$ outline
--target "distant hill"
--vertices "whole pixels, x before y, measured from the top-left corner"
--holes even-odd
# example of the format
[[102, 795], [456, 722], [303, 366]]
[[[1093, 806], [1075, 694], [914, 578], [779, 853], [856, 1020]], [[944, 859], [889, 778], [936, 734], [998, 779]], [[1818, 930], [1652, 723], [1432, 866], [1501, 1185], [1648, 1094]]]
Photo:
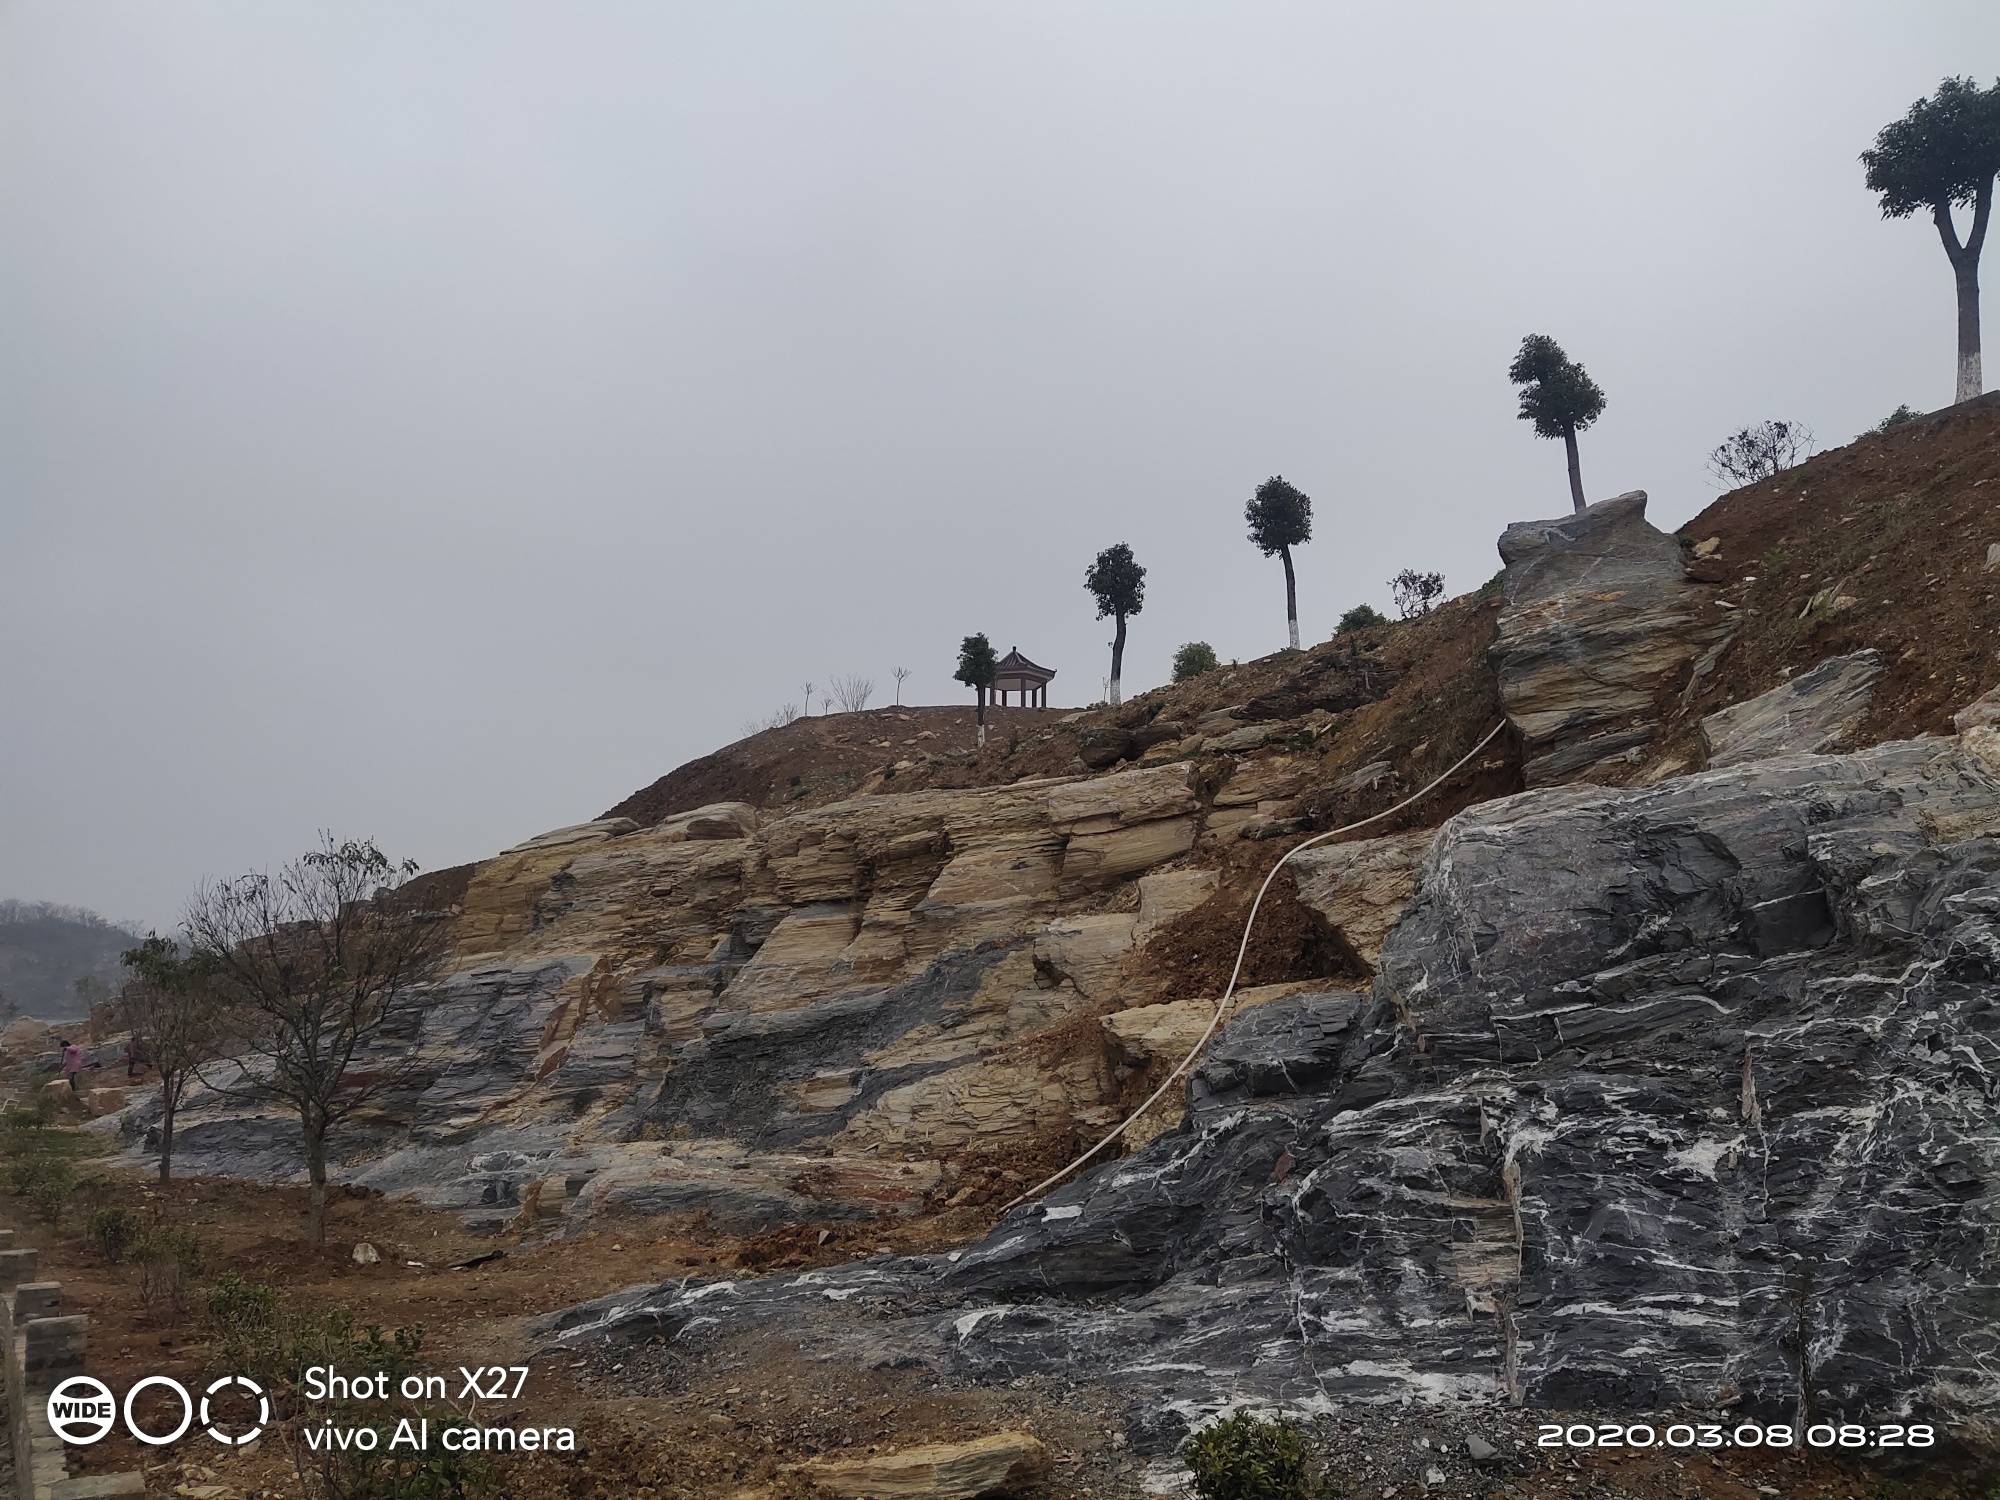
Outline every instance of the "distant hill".
[[115, 985], [120, 975], [119, 954], [138, 943], [142, 935], [86, 909], [52, 903], [0, 900], [0, 996], [19, 1012], [47, 1019], [81, 1018], [88, 1007], [75, 991], [76, 980], [90, 975]]

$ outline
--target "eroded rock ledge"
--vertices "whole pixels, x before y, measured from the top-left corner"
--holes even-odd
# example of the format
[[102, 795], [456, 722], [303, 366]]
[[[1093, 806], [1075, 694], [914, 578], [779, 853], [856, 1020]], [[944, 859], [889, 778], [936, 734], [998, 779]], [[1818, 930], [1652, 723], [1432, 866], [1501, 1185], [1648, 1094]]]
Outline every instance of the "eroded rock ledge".
[[1127, 1390], [1138, 1427], [1169, 1438], [1180, 1419], [1250, 1396], [1318, 1407], [1349, 1400], [1447, 1399], [1654, 1412], [1678, 1405], [1854, 1420], [1922, 1412], [1976, 1444], [2000, 1440], [2000, 1132], [2000, 733], [1976, 727], [1957, 739], [1891, 743], [1847, 756], [1767, 759], [1632, 790], [1576, 787], [1528, 793], [1466, 811], [1444, 827], [1420, 870], [1415, 902], [1389, 935], [1371, 996], [1318, 992], [1271, 1000], [1228, 1026], [1198, 1070], [1181, 1127], [1008, 1218], [985, 1241], [954, 1257], [891, 1258], [786, 1279], [636, 1289], [551, 1319], [545, 1336], [572, 1350], [617, 1345], [616, 1358], [720, 1359], [759, 1333], [828, 1365], [916, 1363], [965, 1383], [1046, 1374]]

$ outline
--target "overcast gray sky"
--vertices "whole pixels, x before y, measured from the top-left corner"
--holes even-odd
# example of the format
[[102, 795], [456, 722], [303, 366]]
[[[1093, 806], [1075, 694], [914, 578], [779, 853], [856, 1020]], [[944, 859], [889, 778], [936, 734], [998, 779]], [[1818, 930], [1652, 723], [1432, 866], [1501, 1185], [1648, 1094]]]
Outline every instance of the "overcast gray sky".
[[1598, 377], [1610, 405], [1581, 450], [1592, 497], [1643, 486], [1668, 527], [1712, 499], [1702, 455], [1731, 428], [1769, 415], [1800, 419], [1837, 444], [1897, 405], [1948, 402], [1954, 342], [1949, 268], [1927, 224], [1880, 222], [1855, 155], [1946, 72], [2000, 72], [2000, 6], [1982, 4], [1349, 5], [1030, 3], [199, 3], [14, 0], [0, 20], [0, 896], [54, 898], [166, 923], [193, 881], [282, 859], [328, 826], [437, 867], [588, 816], [834, 673], [911, 666], [914, 702], [957, 701], [955, 643], [975, 629], [1059, 669], [1053, 704], [1097, 697], [1109, 654], [1080, 577], [1098, 548], [1127, 539], [1151, 573], [1125, 666], [1128, 691], [1158, 683], [1183, 640], [1246, 659], [1284, 645], [1281, 569], [1244, 541], [1241, 507], [1260, 479], [1281, 472], [1314, 497], [1315, 538], [1299, 559], [1302, 630], [1313, 641], [1405, 564], [1442, 569], [1454, 594], [1488, 578], [1504, 523], [1567, 509], [1562, 453], [1517, 421], [1504, 370], [1523, 333], [1552, 333]]

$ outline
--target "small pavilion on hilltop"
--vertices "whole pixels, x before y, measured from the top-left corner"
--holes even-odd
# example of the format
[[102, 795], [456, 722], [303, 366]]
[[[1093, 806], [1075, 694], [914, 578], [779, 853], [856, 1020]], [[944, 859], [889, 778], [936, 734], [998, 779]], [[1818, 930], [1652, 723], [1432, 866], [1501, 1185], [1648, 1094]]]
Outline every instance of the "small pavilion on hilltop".
[[1020, 693], [1020, 707], [1047, 707], [1047, 685], [1057, 672], [1036, 664], [1023, 656], [1015, 646], [997, 664], [992, 690], [998, 704], [1005, 707], [1010, 691]]

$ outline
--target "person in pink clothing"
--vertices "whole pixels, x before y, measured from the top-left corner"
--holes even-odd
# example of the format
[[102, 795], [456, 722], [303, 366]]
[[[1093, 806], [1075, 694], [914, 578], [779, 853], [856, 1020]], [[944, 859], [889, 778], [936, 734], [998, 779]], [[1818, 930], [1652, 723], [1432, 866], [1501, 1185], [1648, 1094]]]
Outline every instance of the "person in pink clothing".
[[84, 1069], [98, 1067], [97, 1063], [87, 1060], [80, 1045], [74, 1042], [58, 1038], [61, 1049], [61, 1070], [73, 1093], [81, 1095], [80, 1076]]

